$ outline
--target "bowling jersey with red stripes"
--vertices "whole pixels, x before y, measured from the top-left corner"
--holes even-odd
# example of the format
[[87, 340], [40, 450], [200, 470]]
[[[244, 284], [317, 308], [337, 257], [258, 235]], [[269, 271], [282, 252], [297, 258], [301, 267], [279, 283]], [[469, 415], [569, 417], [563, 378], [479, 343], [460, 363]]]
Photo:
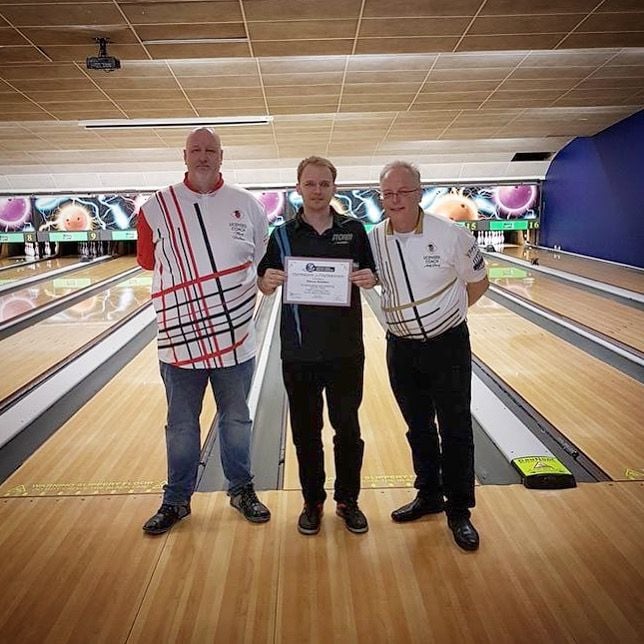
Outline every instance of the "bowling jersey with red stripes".
[[184, 368], [218, 368], [236, 365], [255, 357], [256, 349], [253, 316], [257, 294], [256, 267], [265, 250], [268, 233], [268, 223], [264, 210], [251, 193], [237, 186], [222, 183], [215, 191], [205, 194], [192, 191], [184, 182], [156, 192], [140, 209], [137, 226], [139, 239], [137, 255], [140, 266], [153, 270], [152, 297], [157, 316], [159, 360]]
[[385, 316], [388, 331], [396, 336], [422, 340], [437, 336], [466, 319], [467, 307], [466, 283], [482, 281], [486, 275], [485, 263], [475, 239], [469, 231], [442, 217], [425, 213], [420, 209], [416, 228], [408, 233], [396, 233], [388, 219], [380, 223], [370, 231], [369, 237], [381, 286], [381, 306]]

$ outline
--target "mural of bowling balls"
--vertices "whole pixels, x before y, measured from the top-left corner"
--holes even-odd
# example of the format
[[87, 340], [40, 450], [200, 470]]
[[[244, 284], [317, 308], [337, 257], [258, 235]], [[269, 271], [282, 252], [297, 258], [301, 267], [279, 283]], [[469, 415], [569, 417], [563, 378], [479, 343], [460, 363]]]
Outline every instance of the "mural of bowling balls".
[[92, 229], [92, 218], [88, 210], [80, 204], [72, 202], [64, 205], [59, 210], [56, 219], [56, 223], [58, 230], [65, 231], [84, 231]]
[[537, 195], [537, 190], [535, 185], [511, 185], [509, 186], [500, 186], [495, 189], [494, 194], [494, 199], [500, 210], [511, 216], [519, 216], [528, 210], [534, 205]]
[[282, 218], [284, 213], [284, 208], [285, 202], [284, 193], [280, 191], [268, 191], [264, 192], [260, 191], [253, 191], [255, 198], [261, 203], [265, 210], [270, 224], [274, 224], [277, 220]]
[[479, 219], [478, 209], [474, 201], [465, 196], [460, 194], [448, 193], [437, 197], [430, 207], [430, 213], [448, 218], [454, 221], [467, 221]]
[[13, 230], [19, 230], [23, 228], [24, 224], [30, 220], [31, 214], [31, 207], [29, 198], [12, 197], [0, 199], [0, 227], [6, 231]]

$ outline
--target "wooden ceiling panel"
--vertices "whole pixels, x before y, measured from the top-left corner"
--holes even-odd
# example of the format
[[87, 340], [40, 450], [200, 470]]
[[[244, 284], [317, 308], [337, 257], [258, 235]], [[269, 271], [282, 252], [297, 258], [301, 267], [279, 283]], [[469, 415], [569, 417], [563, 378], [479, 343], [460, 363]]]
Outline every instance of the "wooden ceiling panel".
[[326, 73], [305, 74], [307, 73], [297, 74], [267, 74], [263, 75], [263, 83], [265, 87], [280, 86], [285, 86], [304, 85], [308, 84], [313, 85], [333, 85], [341, 83], [344, 75], [340, 72], [324, 72]]
[[565, 2], [553, 2], [550, 0], [487, 0], [481, 8], [480, 15], [515, 15], [548, 14], [587, 13], [594, 10], [598, 3], [594, 0], [565, 0]]
[[[468, 30], [468, 35], [477, 36], [492, 36], [504, 40], [504, 36], [509, 35], [524, 36], [530, 34], [565, 34], [575, 27], [585, 18], [585, 14], [559, 14], [557, 15], [534, 15], [482, 16], [476, 18]], [[529, 47], [521, 47], [525, 50]]]
[[148, 41], [165, 40], [220, 38], [247, 38], [244, 22], [240, 21], [223, 23], [213, 22], [192, 24], [194, 23], [164, 24], [136, 25], [136, 33], [141, 41], [147, 46]]
[[13, 28], [0, 26], [0, 47], [19, 46], [26, 46], [30, 45], [29, 41], [18, 31]]
[[23, 3], [8, 5], [6, 4], [0, 7], [0, 15], [12, 25], [17, 27], [38, 26], [77, 26], [100, 25], [116, 25], [124, 23], [123, 17], [114, 2], [89, 3], [68, 3], [56, 2], [48, 4], [31, 4]]
[[27, 63], [44, 62], [46, 59], [42, 52], [32, 47], [2, 47], [0, 50], [0, 65], [19, 63]]
[[378, 54], [382, 53], [393, 54], [427, 52], [447, 52], [452, 51], [459, 41], [459, 37], [453, 36], [435, 36], [437, 37], [377, 38], [366, 37], [364, 38], [359, 38], [356, 44], [356, 53], [361, 54]]
[[197, 76], [222, 76], [229, 75], [233, 76], [244, 75], [251, 75], [258, 76], [258, 68], [256, 60], [232, 59], [209, 59], [193, 60], [173, 60], [168, 62], [168, 66], [178, 78]]
[[577, 49], [595, 47], [609, 48], [614, 47], [627, 47], [640, 48], [644, 47], [644, 30], [639, 32], [583, 33], [574, 33], [567, 36], [561, 42], [561, 47]]
[[466, 16], [473, 17], [481, 6], [480, 0], [434, 0], [430, 2], [423, 0], [408, 0], [404, 2], [396, 3], [389, 0], [367, 0], [364, 12], [364, 17], [399, 17]]
[[479, 51], [487, 52], [494, 49], [521, 50], [525, 51], [530, 50], [551, 49], [557, 45], [565, 35], [565, 31], [560, 33], [546, 34], [504, 35], [500, 36], [496, 35], [467, 35], [460, 41], [456, 50], [460, 52]]
[[240, 3], [233, 0], [212, 2], [198, 1], [181, 2], [180, 8], [177, 2], [119, 2], [119, 6], [129, 21], [134, 25], [188, 23], [201, 23], [242, 22]]
[[353, 39], [334, 39], [318, 40], [311, 39], [307, 40], [271, 41], [255, 41], [253, 45], [253, 50], [255, 55], [260, 57], [267, 56], [288, 56], [295, 55], [300, 56], [323, 55], [342, 55], [351, 53], [353, 45]]
[[251, 0], [243, 3], [247, 21], [310, 20], [326, 19], [331, 16], [337, 19], [357, 19], [361, 8], [362, 0], [326, 0], [322, 2], [303, 2], [299, 0], [263, 0], [259, 2]]
[[463, 34], [470, 21], [469, 17], [442, 17], [440, 18], [394, 18], [364, 19], [361, 23], [359, 37], [397, 37], [420, 36], [459, 36]]
[[35, 45], [47, 48], [54, 45], [72, 45], [83, 46], [87, 52], [87, 56], [95, 55], [99, 49], [94, 39], [98, 37], [108, 37], [113, 44], [110, 48], [125, 44], [138, 44], [138, 39], [132, 29], [126, 24], [116, 25], [74, 26], [28, 27], [21, 28], [21, 32]]
[[191, 101], [198, 100], [205, 100], [226, 98], [227, 99], [263, 99], [264, 95], [260, 87], [250, 87], [248, 88], [228, 88], [206, 89], [186, 89], [185, 93]]
[[249, 45], [245, 43], [229, 42], [231, 43], [180, 43], [156, 44], [146, 44], [145, 47], [152, 57], [157, 60], [191, 59], [204, 58], [231, 57], [250, 57], [250, 52]]
[[256, 22], [248, 22], [249, 35], [254, 42], [267, 40], [272, 41], [281, 41], [309, 39], [318, 38], [322, 35], [328, 38], [354, 38], [358, 20], [335, 20], [311, 20]]

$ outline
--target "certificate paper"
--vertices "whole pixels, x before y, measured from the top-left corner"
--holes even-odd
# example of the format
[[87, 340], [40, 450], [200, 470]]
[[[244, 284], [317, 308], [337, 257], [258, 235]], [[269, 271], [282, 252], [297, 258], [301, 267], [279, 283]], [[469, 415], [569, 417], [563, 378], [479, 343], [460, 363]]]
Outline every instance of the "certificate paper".
[[341, 259], [302, 257], [285, 257], [286, 282], [284, 289], [284, 303], [329, 306], [349, 306], [351, 299], [351, 287], [350, 276], [354, 262], [350, 259]]

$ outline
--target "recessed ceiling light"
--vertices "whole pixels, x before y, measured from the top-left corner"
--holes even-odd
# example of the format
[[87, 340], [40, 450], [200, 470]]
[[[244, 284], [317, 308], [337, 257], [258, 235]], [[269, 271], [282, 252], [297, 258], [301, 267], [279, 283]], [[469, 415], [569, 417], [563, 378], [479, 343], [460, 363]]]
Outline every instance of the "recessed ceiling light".
[[210, 118], [205, 117], [185, 118], [147, 119], [111, 119], [87, 121], [79, 121], [78, 125], [86, 129], [125, 129], [148, 128], [191, 128], [212, 126], [217, 128], [222, 127], [257, 125], [266, 125], [273, 121], [273, 116], [260, 116], [226, 117], [220, 118], [216, 117]]

